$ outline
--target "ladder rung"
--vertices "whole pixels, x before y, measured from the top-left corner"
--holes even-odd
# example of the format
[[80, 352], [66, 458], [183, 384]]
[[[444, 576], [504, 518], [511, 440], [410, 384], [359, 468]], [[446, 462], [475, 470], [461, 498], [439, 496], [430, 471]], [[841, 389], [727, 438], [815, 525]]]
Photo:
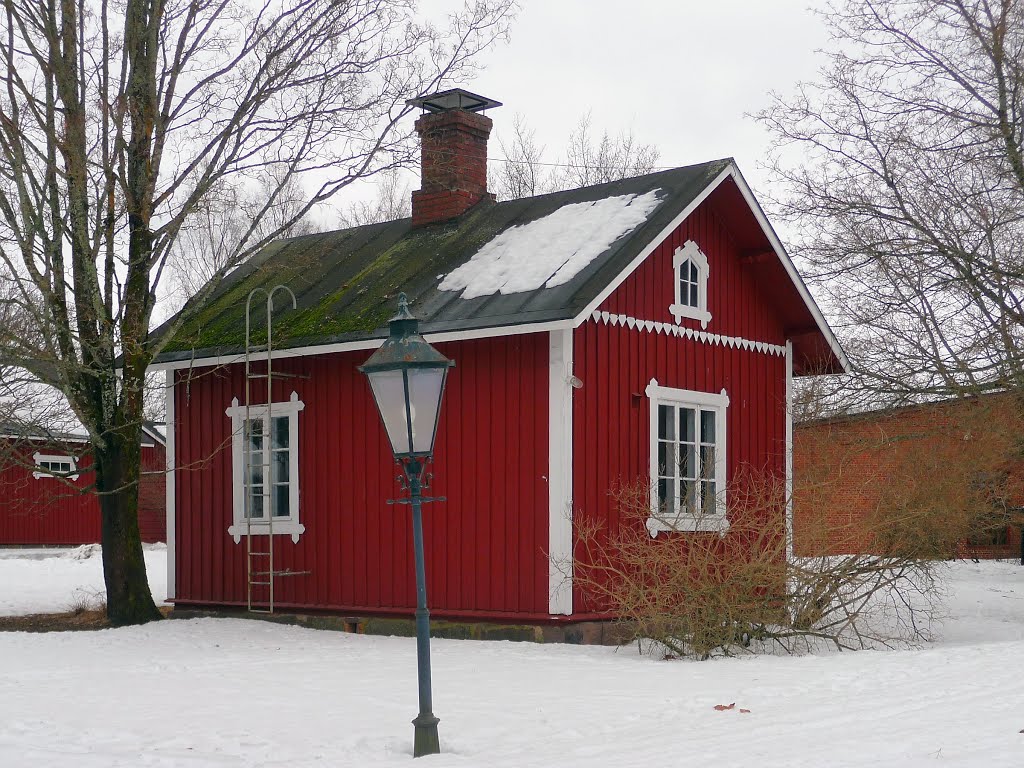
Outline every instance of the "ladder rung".
[[274, 612], [269, 609], [259, 609], [249, 607], [249, 611], [254, 613], [271, 614]]
[[267, 552], [262, 552], [258, 551], [256, 552], [250, 552], [247, 554], [251, 557], [258, 556], [269, 556], [273, 553]]
[[250, 581], [251, 586], [252, 585], [270, 585], [272, 581]]
[[253, 576], [265, 576], [269, 575], [273, 577], [278, 577], [302, 575], [307, 575], [311, 573], [311, 571], [298, 571], [286, 570], [284, 571], [261, 571], [253, 572]]
[[[296, 373], [272, 371], [269, 375], [274, 378], [300, 378], [307, 379], [311, 377], [306, 374], [300, 374]], [[255, 374], [249, 374], [247, 378], [254, 380], [267, 378], [268, 374], [266, 373], [257, 373]]]

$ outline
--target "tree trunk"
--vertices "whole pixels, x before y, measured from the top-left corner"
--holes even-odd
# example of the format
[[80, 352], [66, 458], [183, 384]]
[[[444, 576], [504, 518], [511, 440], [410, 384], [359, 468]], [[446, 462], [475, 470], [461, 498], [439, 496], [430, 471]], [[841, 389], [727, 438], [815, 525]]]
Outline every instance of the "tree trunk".
[[138, 521], [138, 487], [140, 460], [140, 436], [131, 439], [122, 434], [111, 434], [104, 450], [97, 450], [95, 459], [101, 516], [101, 539], [107, 602], [107, 616], [112, 625], [119, 626], [144, 623], [163, 618], [152, 598], [145, 565]]

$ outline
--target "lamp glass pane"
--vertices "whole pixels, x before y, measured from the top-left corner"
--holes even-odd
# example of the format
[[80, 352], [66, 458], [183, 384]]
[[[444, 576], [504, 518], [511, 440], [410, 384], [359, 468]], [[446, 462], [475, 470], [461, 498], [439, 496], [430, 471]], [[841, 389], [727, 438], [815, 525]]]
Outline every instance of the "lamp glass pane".
[[402, 371], [398, 370], [371, 373], [367, 375], [394, 453], [398, 455], [411, 453], [409, 442], [405, 405], [405, 394]]
[[413, 438], [413, 450], [419, 453], [432, 452], [436, 425], [440, 408], [440, 399], [446, 372], [445, 368], [410, 369], [409, 374], [410, 401], [412, 414]]

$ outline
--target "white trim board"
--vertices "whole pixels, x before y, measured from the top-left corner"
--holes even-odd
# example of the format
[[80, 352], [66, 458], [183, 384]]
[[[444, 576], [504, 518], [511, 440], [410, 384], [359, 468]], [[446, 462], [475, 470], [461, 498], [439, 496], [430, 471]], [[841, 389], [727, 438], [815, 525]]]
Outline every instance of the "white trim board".
[[702, 343], [740, 348], [777, 356], [784, 356], [787, 347], [766, 342], [749, 340], [741, 337], [726, 336], [667, 323], [640, 319], [629, 316], [601, 311], [594, 312], [591, 318], [594, 322], [621, 326], [633, 330], [650, 332], [690, 339]]
[[549, 466], [547, 479], [549, 492], [549, 537], [548, 548], [549, 570], [549, 614], [571, 615], [573, 611], [573, 586], [572, 487], [573, 461], [572, 422], [573, 332], [570, 328], [549, 332]]
[[167, 569], [167, 600], [173, 600], [176, 595], [176, 519], [175, 422], [174, 371], [169, 369], [165, 371], [165, 425], [166, 437], [165, 450], [166, 472], [165, 484], [166, 518]]
[[794, 454], [793, 439], [793, 356], [792, 341], [786, 340], [786, 371], [785, 434], [785, 496], [786, 502], [785, 516], [786, 554], [787, 562], [792, 562], [794, 554], [794, 507], [793, 492], [794, 486], [793, 463]]
[[[550, 322], [485, 328], [423, 335], [429, 343], [440, 343], [517, 335], [550, 331], [574, 327], [572, 319]], [[357, 341], [289, 348], [272, 351], [271, 358], [275, 360], [362, 350], [368, 351], [378, 349], [386, 339], [378, 338]], [[149, 366], [149, 370], [173, 370], [234, 364], [244, 362], [244, 354], [235, 354], [155, 363]], [[264, 361], [267, 357], [266, 352], [257, 354], [257, 359]]]

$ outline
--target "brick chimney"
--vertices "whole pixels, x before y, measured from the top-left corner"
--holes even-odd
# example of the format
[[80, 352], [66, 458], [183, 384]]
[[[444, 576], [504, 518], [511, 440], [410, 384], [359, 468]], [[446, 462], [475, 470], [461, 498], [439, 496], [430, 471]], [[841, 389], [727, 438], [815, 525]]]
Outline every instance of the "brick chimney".
[[494, 201], [494, 195], [487, 192], [487, 142], [493, 123], [491, 119], [479, 113], [483, 109], [500, 106], [498, 102], [458, 89], [409, 100], [409, 104], [423, 108], [426, 112], [414, 124], [421, 141], [421, 189], [412, 192], [412, 226], [417, 227], [445, 221], [460, 215], [482, 200]]

